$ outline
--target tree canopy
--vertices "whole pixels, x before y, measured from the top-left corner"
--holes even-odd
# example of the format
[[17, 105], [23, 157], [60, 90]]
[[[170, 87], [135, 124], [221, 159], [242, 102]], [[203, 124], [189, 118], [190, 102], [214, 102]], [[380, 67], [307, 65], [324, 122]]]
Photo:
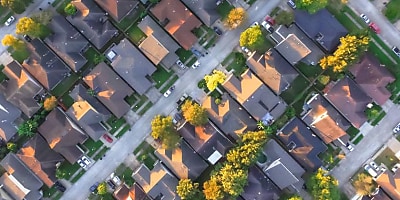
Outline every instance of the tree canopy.
[[41, 24], [36, 22], [31, 18], [27, 17], [22, 17], [18, 22], [16, 26], [16, 33], [19, 34], [27, 34], [34, 37], [39, 37], [41, 34]]
[[1, 6], [10, 8], [11, 10], [17, 14], [20, 14], [24, 12], [27, 5], [30, 5], [28, 4], [33, 1], [28, 0], [0, 0], [0, 2]]
[[199, 187], [199, 184], [197, 183], [192, 182], [190, 179], [181, 179], [178, 184], [178, 185], [176, 189], [177, 193], [181, 198], [182, 199], [190, 200], [201, 199], [205, 199], [201, 197], [201, 192], [198, 187]]
[[1, 40], [3, 46], [10, 46], [15, 50], [22, 49], [20, 48], [24, 46], [24, 42], [21, 40], [17, 38], [10, 34], [7, 34], [3, 37], [2, 42]]
[[294, 16], [293, 12], [290, 12], [288, 11], [283, 10], [279, 12], [275, 18], [276, 23], [278, 24], [287, 25], [287, 26], [291, 24], [294, 20]]
[[241, 34], [239, 40], [240, 46], [244, 46], [249, 48], [251, 49], [255, 49], [256, 47], [264, 42], [264, 38], [260, 26], [253, 26], [248, 28], [243, 32]]
[[296, 0], [296, 6], [301, 9], [303, 9], [310, 13], [311, 14], [315, 13], [320, 10], [324, 8], [328, 5], [328, 0]]
[[214, 91], [217, 87], [220, 84], [224, 83], [226, 79], [226, 74], [221, 71], [217, 70], [213, 70], [213, 73], [210, 75], [205, 75], [204, 80], [206, 81], [206, 85], [209, 90], [210, 91]]
[[151, 133], [152, 137], [156, 139], [159, 139], [162, 143], [163, 148], [167, 149], [171, 149], [175, 148], [178, 143], [180, 139], [180, 138], [172, 122], [172, 117], [170, 116], [165, 117], [165, 116], [158, 115], [153, 118], [153, 119], [151, 123], [152, 132]]
[[51, 96], [51, 97], [46, 98], [44, 102], [43, 107], [46, 111], [50, 111], [54, 109], [57, 105], [57, 98], [55, 96]]
[[244, 21], [246, 18], [246, 12], [243, 8], [239, 7], [240, 8], [234, 8], [230, 11], [226, 20], [226, 24], [229, 28], [234, 29], [241, 25]]
[[182, 105], [181, 108], [184, 118], [191, 124], [195, 126], [200, 126], [205, 124], [208, 122], [207, 111], [197, 103], [190, 100], [186, 100]]
[[357, 194], [366, 196], [367, 195], [371, 194], [374, 191], [377, 186], [375, 182], [373, 181], [372, 177], [365, 173], [360, 173], [356, 178], [356, 179], [353, 183], [353, 185], [356, 190]]
[[30, 119], [26, 121], [18, 126], [18, 131], [17, 131], [20, 136], [26, 136], [30, 137], [34, 135], [36, 130], [38, 126], [38, 124], [37, 120], [33, 119]]
[[329, 174], [328, 176], [326, 171], [320, 168], [308, 179], [306, 183], [307, 187], [310, 191], [311, 195], [317, 200], [336, 199], [340, 199], [340, 192], [338, 186], [338, 182], [335, 178], [330, 175]]
[[103, 182], [99, 184], [97, 188], [97, 193], [100, 195], [105, 195], [107, 192], [107, 184], [104, 182]]
[[69, 3], [65, 6], [64, 11], [67, 15], [74, 15], [77, 11], [76, 7], [71, 3]]
[[210, 176], [212, 177], [208, 180], [204, 182], [203, 187], [203, 191], [204, 195], [207, 200], [218, 200], [223, 199], [224, 195], [221, 185], [219, 184], [217, 179], [216, 176]]

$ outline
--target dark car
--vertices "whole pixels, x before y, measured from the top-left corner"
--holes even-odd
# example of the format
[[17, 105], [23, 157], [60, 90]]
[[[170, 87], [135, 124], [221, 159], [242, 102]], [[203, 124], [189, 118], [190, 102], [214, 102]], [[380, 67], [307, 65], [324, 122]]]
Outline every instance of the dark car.
[[30, 36], [25, 34], [24, 36], [23, 34], [23, 38], [28, 42], [31, 42], [32, 40]]
[[221, 35], [224, 33], [217, 27], [213, 27], [213, 29], [217, 35]]
[[96, 192], [98, 185], [101, 183], [97, 182], [90, 187], [90, 191], [93, 193], [95, 193], [95, 190]]
[[190, 49], [193, 54], [198, 57], [204, 56], [202, 57], [206, 56], [198, 50], [192, 47], [191, 49]]
[[107, 184], [111, 187], [109, 188], [115, 189], [116, 187], [114, 183], [110, 180], [108, 182], [107, 180]]
[[296, 9], [297, 6], [296, 5], [294, 1], [293, 0], [289, 0], [287, 3], [292, 9]]
[[56, 181], [55, 184], [55, 188], [60, 191], [63, 192], [67, 191], [66, 190], [66, 187], [63, 185], [58, 181]]

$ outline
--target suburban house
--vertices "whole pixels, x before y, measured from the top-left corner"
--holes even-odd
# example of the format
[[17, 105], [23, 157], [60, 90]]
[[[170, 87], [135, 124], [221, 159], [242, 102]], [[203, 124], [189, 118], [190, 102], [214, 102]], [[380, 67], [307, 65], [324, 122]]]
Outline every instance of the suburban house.
[[[293, 24], [288, 27], [281, 25], [269, 36], [278, 44], [275, 48], [286, 60], [293, 64], [298, 63], [299, 61], [309, 65], [317, 65], [322, 57], [325, 55], [322, 51], [311, 39], [306, 36], [302, 30], [300, 30], [296, 24]], [[307, 55], [304, 57], [302, 56]]]
[[130, 106], [124, 99], [124, 98], [133, 94], [135, 92], [104, 62], [100, 63], [86, 76], [83, 79], [90, 89], [94, 91], [96, 97], [118, 118], [120, 118], [126, 113], [130, 110]]
[[311, 129], [317, 135], [327, 144], [335, 141], [340, 140], [342, 144], [348, 141], [349, 137], [345, 131], [352, 125], [321, 95], [315, 94], [306, 103], [306, 105], [309, 109], [307, 113], [301, 118]]
[[343, 114], [345, 118], [347, 118], [354, 127], [359, 128], [367, 121], [367, 118], [365, 112], [367, 105], [371, 103], [372, 99], [366, 94], [359, 87], [353, 80], [348, 77], [342, 79], [333, 86], [331, 87], [328, 85], [326, 89], [327, 93], [323, 95]]
[[277, 185], [280, 190], [286, 189], [285, 188], [292, 192], [298, 192], [302, 187], [304, 183], [302, 176], [305, 172], [305, 170], [284, 150], [275, 140], [271, 139], [264, 146], [262, 152], [266, 157], [266, 161], [263, 163], [258, 162], [257, 165], [262, 168], [263, 172]]
[[15, 106], [6, 100], [2, 93], [0, 95], [0, 134], [1, 140], [3, 140], [6, 142], [10, 141], [17, 133], [17, 126], [19, 125], [18, 120], [20, 119], [21, 115], [21, 111]]
[[339, 22], [336, 19], [328, 10], [322, 9], [315, 13], [311, 14], [304, 10], [298, 9], [294, 11], [295, 24], [310, 38], [315, 42], [326, 52], [330, 53], [334, 51], [340, 42], [340, 38], [348, 34], [348, 32], [344, 26]]
[[142, 32], [146, 34], [147, 38], [143, 40], [143, 41], [139, 46], [140, 50], [152, 61], [154, 65], [160, 64], [168, 69], [172, 67], [176, 62], [179, 58], [175, 52], [181, 47], [176, 43], [174, 39], [171, 38], [169, 34], [164, 31], [149, 15], [146, 15], [138, 25]]
[[177, 0], [162, 0], [150, 9], [151, 13], [157, 18], [166, 31], [172, 35], [176, 40], [185, 50], [189, 50], [197, 41], [197, 37], [191, 31], [201, 26], [202, 24], [201, 22], [181, 1]]
[[281, 192], [277, 187], [262, 171], [262, 170], [258, 168], [260, 167], [254, 166], [248, 170], [248, 182], [244, 188], [244, 192], [240, 195], [244, 200], [278, 200], [281, 193]]
[[60, 58], [48, 47], [39, 39], [33, 39], [31, 42], [27, 43], [27, 48], [30, 56], [22, 63], [23, 68], [25, 69], [48, 90], [52, 90], [63, 80], [70, 74], [70, 70], [68, 66], [64, 64]]
[[210, 121], [208, 123], [202, 126], [194, 126], [187, 122], [185, 122], [180, 128], [179, 126], [178, 132], [184, 139], [203, 159], [208, 161], [212, 165], [216, 164], [227, 152], [232, 146], [233, 148], [233, 143], [221, 133], [219, 131]]
[[6, 172], [0, 177], [0, 199], [17, 199], [36, 200], [40, 200], [43, 196], [40, 189], [43, 185], [43, 183], [36, 175], [32, 173], [24, 163], [13, 153], [9, 153], [6, 157], [1, 160], [0, 164]]
[[34, 80], [22, 67], [17, 61], [13, 61], [4, 67], [3, 72], [7, 77], [9, 81], [3, 82], [5, 89], [3, 92], [6, 100], [11, 103], [18, 108], [29, 118], [33, 116], [41, 107], [35, 98], [43, 89], [41, 85]]
[[220, 18], [220, 16], [217, 11], [218, 1], [202, 0], [182, 0], [185, 5], [198, 16], [200, 20], [206, 25], [210, 27], [212, 25]]
[[349, 70], [353, 74], [355, 82], [363, 89], [365, 93], [373, 99], [377, 104], [382, 105], [390, 98], [391, 92], [385, 87], [390, 83], [395, 82], [395, 77], [383, 66], [379, 62], [379, 61], [373, 54], [369, 53], [365, 53], [361, 58], [359, 62], [351, 66]]
[[56, 164], [64, 161], [64, 158], [59, 154], [54, 151], [50, 148], [45, 140], [38, 134], [37, 134], [26, 143], [24, 145], [19, 151], [17, 155], [25, 164], [43, 183], [47, 185], [47, 187], [51, 188], [57, 180], [56, 175]]
[[246, 63], [253, 72], [258, 75], [262, 82], [264, 83], [277, 94], [279, 94], [285, 90], [289, 88], [290, 85], [298, 75], [298, 73], [275, 49], [271, 49], [261, 56], [254, 51], [248, 59]]
[[395, 199], [400, 199], [400, 173], [398, 172], [397, 172], [393, 174], [390, 170], [386, 170], [386, 171], [379, 175], [375, 180], [378, 185], [387, 193], [390, 198]]
[[327, 150], [327, 146], [314, 134], [312, 130], [308, 127], [298, 118], [294, 117], [293, 119], [289, 121], [277, 135], [280, 141], [284, 144], [291, 155], [295, 158], [298, 163], [304, 167], [307, 171], [312, 172], [316, 171], [317, 169], [321, 167], [323, 163], [319, 157], [319, 155]]
[[138, 184], [134, 183], [133, 186], [132, 185], [130, 189], [126, 184], [122, 184], [115, 189], [113, 193], [113, 197], [117, 200], [151, 200], [146, 194], [143, 190]]
[[260, 79], [258, 79], [249, 69], [242, 74], [240, 79], [235, 76], [232, 73], [222, 85], [229, 94], [245, 108], [256, 121], [261, 121], [265, 124], [271, 124], [274, 120], [278, 118], [285, 112], [287, 105], [284, 101], [271, 90], [262, 83]]
[[75, 72], [79, 71], [82, 67], [86, 64], [87, 60], [84, 56], [83, 53], [90, 43], [61, 15], [55, 15], [52, 19], [48, 26], [52, 30], [52, 34], [43, 41]]
[[202, 172], [208, 167], [208, 164], [191, 148], [189, 144], [183, 140], [181, 140], [176, 148], [170, 149], [158, 148], [155, 152], [155, 154], [161, 161], [166, 166], [180, 179], [190, 179], [194, 180], [199, 177]]
[[120, 22], [135, 9], [139, 5], [139, 1], [137, 0], [95, 0], [96, 3], [112, 17], [115, 21]]
[[226, 93], [222, 94], [221, 104], [215, 104], [215, 98], [210, 96], [206, 97], [201, 106], [206, 109], [209, 117], [212, 122], [224, 133], [229, 137], [236, 140], [240, 134], [257, 129], [256, 121], [250, 117], [246, 110], [233, 99]]
[[161, 199], [176, 200], [180, 200], [180, 198], [176, 192], [176, 188], [179, 180], [170, 172], [159, 162], [157, 162], [152, 170], [150, 170], [143, 164], [133, 173], [133, 177], [137, 184], [139, 184], [146, 194], [152, 199]]
[[111, 66], [138, 94], [142, 95], [152, 87], [153, 83], [150, 77], [157, 69], [135, 46], [126, 39], [122, 39], [119, 44], [114, 46], [106, 52], [106, 58], [111, 62]]
[[79, 32], [85, 36], [97, 49], [102, 49], [109, 40], [118, 34], [118, 31], [112, 24], [108, 19], [107, 14], [102, 11], [96, 4], [93, 0], [72, 0], [71, 3], [77, 8], [77, 13], [71, 16], [68, 16], [67, 19], [71, 24], [77, 28]]
[[86, 134], [90, 136], [94, 141], [98, 141], [103, 134], [107, 133], [107, 128], [101, 123], [107, 121], [111, 117], [111, 113], [94, 97], [89, 95], [87, 91], [81, 84], [75, 86], [74, 90], [70, 94], [75, 101], [72, 105], [67, 111], [66, 114], [80, 126], [80, 128], [84, 130]]
[[80, 128], [76, 125], [67, 117], [65, 113], [60, 110], [59, 108], [55, 108], [48, 114], [45, 121], [38, 127], [38, 131], [44, 138], [52, 149], [63, 156], [67, 160], [72, 164], [74, 163], [84, 154], [77, 144], [81, 144], [88, 138]]

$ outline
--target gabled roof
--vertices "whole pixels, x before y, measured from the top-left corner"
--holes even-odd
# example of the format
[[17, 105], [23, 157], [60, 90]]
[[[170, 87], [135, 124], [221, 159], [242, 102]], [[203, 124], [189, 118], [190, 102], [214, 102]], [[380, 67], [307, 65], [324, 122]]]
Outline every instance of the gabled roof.
[[288, 150], [291, 155], [309, 172], [314, 172], [323, 165], [322, 160], [317, 156], [327, 150], [327, 146], [312, 132], [310, 128], [305, 125], [299, 118], [295, 117], [288, 123], [285, 126], [278, 135], [279, 139], [281, 140]]
[[71, 16], [67, 16], [67, 20], [81, 32], [97, 49], [103, 48], [106, 43], [119, 32], [112, 24], [108, 19], [107, 15], [99, 8], [93, 0], [74, 0], [70, 2], [77, 8], [77, 13]]
[[142, 43], [139, 46], [139, 47], [144, 54], [148, 57], [153, 64], [158, 65], [165, 56], [168, 55], [169, 51], [152, 35], [150, 35], [145, 39], [144, 39]]
[[315, 13], [311, 14], [304, 10], [296, 9], [294, 12], [295, 22], [299, 27], [301, 29], [312, 39], [318, 43], [325, 51], [329, 52], [333, 52], [336, 48], [339, 43], [340, 43], [339, 39], [347, 34], [348, 32], [343, 25], [341, 25], [329, 11], [325, 9], [322, 9]]
[[161, 0], [156, 6], [150, 9], [154, 16], [159, 20], [161, 24], [165, 24], [164, 25], [165, 30], [171, 34], [184, 49], [188, 50], [197, 42], [197, 38], [191, 31], [195, 28], [199, 27], [202, 24], [197, 17], [190, 12], [183, 3], [178, 0]]
[[82, 101], [86, 101], [99, 113], [106, 116], [111, 116], [111, 114], [109, 110], [96, 98], [95, 97], [90, 95], [87, 89], [81, 84], [77, 84], [74, 88], [69, 94], [74, 100], [76, 102]]
[[210, 26], [217, 20], [220, 18], [220, 17], [217, 11], [217, 1], [211, 0], [183, 0], [183, 3], [191, 10], [196, 14], [205, 25]]
[[3, 70], [3, 72], [9, 79], [7, 83], [6, 88], [3, 94], [4, 94], [6, 100], [10, 102], [21, 110], [24, 114], [30, 118], [42, 107], [38, 103], [34, 98], [38, 94], [43, 90], [42, 86], [35, 81], [25, 70], [23, 70], [21, 65], [15, 61], [10, 62], [12, 63], [7, 64]]
[[37, 134], [26, 143], [24, 145], [19, 151], [17, 155], [25, 164], [29, 168], [33, 171], [40, 180], [50, 188], [54, 184], [57, 179], [55, 175], [56, 171], [56, 164], [64, 161], [62, 156], [51, 149], [50, 148], [45, 140], [38, 134]]
[[64, 17], [60, 15], [55, 15], [48, 26], [52, 30], [52, 34], [43, 41], [75, 72], [79, 71], [84, 65], [88, 61], [83, 55], [83, 51], [89, 43]]
[[[164, 31], [149, 15], [146, 15], [138, 25], [138, 26], [141, 30], [143, 32], [149, 37], [151, 36], [155, 38], [162, 46], [168, 50], [168, 54], [162, 58], [161, 62], [164, 66], [168, 68], [172, 67], [179, 58], [175, 53], [180, 47], [175, 41], [175, 40], [171, 38], [169, 34]], [[139, 46], [144, 54], [146, 55], [150, 58], [149, 54], [153, 53], [142, 46]], [[153, 62], [155, 65], [154, 61]]]
[[246, 112], [244, 108], [240, 105], [226, 93], [224, 93], [220, 104], [216, 104], [214, 97], [207, 96], [203, 102], [202, 107], [206, 109], [208, 113], [209, 118], [222, 130], [222, 132], [238, 140], [238, 135], [250, 130], [254, 130], [257, 128], [256, 121]]
[[39, 191], [43, 184], [43, 182], [30, 171], [24, 163], [20, 160], [18, 158], [14, 153], [9, 153], [1, 160], [0, 165], [8, 172], [3, 174], [0, 178], [0, 185], [3, 185], [0, 189], [6, 191], [6, 193], [14, 199], [38, 200], [42, 198], [42, 194]]
[[109, 67], [104, 62], [100, 63], [86, 76], [83, 79], [88, 86], [97, 93], [96, 97], [118, 118], [122, 117], [126, 113], [130, 110], [130, 106], [124, 99], [124, 98], [133, 94], [135, 92]]
[[367, 121], [367, 118], [364, 111], [365, 111], [367, 105], [372, 102], [372, 99], [363, 92], [354, 81], [347, 77], [341, 80], [334, 85], [325, 95], [328, 100], [352, 123], [354, 127], [359, 128]]
[[173, 200], [178, 200], [180, 199], [176, 192], [176, 187], [178, 184], [178, 179], [171, 174], [160, 162], [157, 162], [154, 167], [151, 171], [143, 164], [138, 168], [136, 172], [134, 172], [133, 177], [135, 179], [136, 183], [140, 185], [147, 194], [149, 196], [154, 199], [164, 197], [164, 199]]
[[378, 185], [380, 185], [383, 190], [393, 199], [400, 199], [400, 173], [396, 172], [398, 173], [393, 174], [391, 171], [387, 170], [377, 177], [376, 181]]
[[[219, 160], [220, 156], [224, 156], [227, 152], [233, 145], [231, 141], [222, 135], [214, 126], [211, 122], [209, 122], [202, 126], [194, 126], [187, 122], [182, 126], [178, 129], [178, 132], [189, 144], [204, 160], [208, 160], [211, 164], [215, 164], [215, 162]], [[218, 160], [213, 158], [212, 156], [215, 152], [218, 156]]]
[[190, 179], [195, 180], [209, 165], [191, 148], [189, 144], [188, 144], [182, 139], [178, 147], [171, 150], [163, 149], [164, 148], [159, 148], [155, 151], [155, 155], [180, 179]]
[[311, 53], [311, 50], [294, 34], [289, 34], [289, 35], [275, 46], [275, 50], [276, 48], [285, 58], [290, 64], [294, 65]]
[[275, 119], [279, 118], [284, 112], [287, 106], [285, 102], [277, 96], [268, 88], [249, 70], [248, 70], [241, 75], [241, 80], [232, 74], [227, 79], [222, 85], [228, 91], [232, 97], [238, 101], [257, 121], [261, 120], [267, 123], [269, 123]]
[[264, 167], [263, 171], [281, 190], [289, 186], [294, 185], [302, 187], [304, 181], [301, 176], [305, 173], [305, 170], [285, 151], [275, 140], [271, 139], [264, 146], [262, 151], [267, 158], [268, 165]]
[[7, 142], [8, 141], [16, 135], [17, 131], [17, 124], [13, 123], [21, 116], [21, 111], [16, 107], [12, 104], [6, 100], [2, 94], [0, 94], [0, 137]]
[[265, 54], [260, 56], [256, 52], [251, 55], [248, 59], [246, 63], [255, 74], [270, 88], [277, 94], [279, 94], [288, 88], [290, 85], [298, 75], [297, 71], [274, 49], [269, 49]]
[[275, 185], [262, 171], [262, 170], [255, 166], [249, 168], [248, 175], [248, 182], [244, 188], [244, 192], [240, 196], [245, 200], [278, 200], [281, 192]]
[[53, 150], [59, 153], [71, 163], [75, 163], [83, 154], [83, 153], [77, 145], [79, 143], [81, 144], [88, 138], [79, 127], [72, 122], [60, 109], [56, 108], [51, 111], [47, 116], [45, 121], [38, 127], [38, 131], [45, 139]]
[[139, 2], [138, 0], [95, 0], [98, 5], [104, 9], [107, 13], [111, 15], [111, 16], [115, 21], [119, 22], [126, 16], [136, 7], [138, 6]]
[[387, 85], [392, 82], [395, 81], [395, 77], [384, 67], [380, 65], [379, 61], [373, 54], [369, 53], [365, 53], [362, 57], [359, 62], [351, 66], [349, 70], [355, 76], [355, 80], [360, 87], [365, 91], [365, 93], [374, 99], [374, 101], [381, 105], [382, 105], [390, 98], [391, 94], [386, 88]]
[[130, 189], [126, 184], [122, 184], [114, 190], [113, 195], [113, 197], [117, 200], [150, 200], [150, 199], [143, 190], [138, 184], [134, 183], [133, 186], [132, 185]]
[[347, 134], [345, 132], [351, 125], [323, 96], [316, 93], [307, 103], [307, 105], [310, 109], [307, 114], [305, 114], [302, 118], [305, 123], [327, 144]]
[[70, 70], [61, 60], [61, 59], [56, 56], [49, 47], [46, 46], [43, 42], [38, 39], [33, 39], [31, 42], [27, 43], [27, 48], [31, 56], [25, 60], [22, 65], [25, 69], [43, 85], [46, 89], [50, 90], [56, 87], [61, 81], [65, 79], [70, 72]]
[[155, 66], [131, 43], [126, 39], [122, 39], [119, 44], [113, 47], [106, 53], [106, 57], [111, 61], [111, 65], [116, 72], [139, 94], [142, 95], [150, 88], [152, 87], [152, 82], [147, 78], [150, 76], [157, 70]]

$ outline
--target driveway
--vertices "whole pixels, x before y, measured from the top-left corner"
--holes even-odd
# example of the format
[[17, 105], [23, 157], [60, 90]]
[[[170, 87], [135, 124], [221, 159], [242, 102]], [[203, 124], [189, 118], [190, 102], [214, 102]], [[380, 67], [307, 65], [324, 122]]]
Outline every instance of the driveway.
[[248, 20], [245, 25], [235, 30], [224, 33], [216, 46], [209, 50], [210, 52], [208, 55], [200, 59], [201, 66], [196, 69], [189, 69], [175, 84], [176, 87], [173, 93], [167, 98], [163, 97], [148, 110], [134, 125], [129, 132], [127, 132], [115, 143], [102, 160], [98, 161], [75, 183], [65, 192], [61, 199], [66, 200], [72, 199], [79, 200], [84, 200], [89, 194], [89, 187], [97, 181], [102, 181], [118, 167], [124, 160], [150, 133], [150, 123], [153, 117], [158, 114], [162, 114], [166, 115], [173, 111], [176, 107], [176, 102], [185, 92], [189, 94], [199, 89], [197, 87], [198, 81], [202, 79], [204, 75], [210, 73], [238, 44], [239, 34], [255, 20], [261, 20], [268, 13], [280, 3], [280, 0], [270, 0], [268, 1], [257, 1], [253, 6], [248, 9]]

